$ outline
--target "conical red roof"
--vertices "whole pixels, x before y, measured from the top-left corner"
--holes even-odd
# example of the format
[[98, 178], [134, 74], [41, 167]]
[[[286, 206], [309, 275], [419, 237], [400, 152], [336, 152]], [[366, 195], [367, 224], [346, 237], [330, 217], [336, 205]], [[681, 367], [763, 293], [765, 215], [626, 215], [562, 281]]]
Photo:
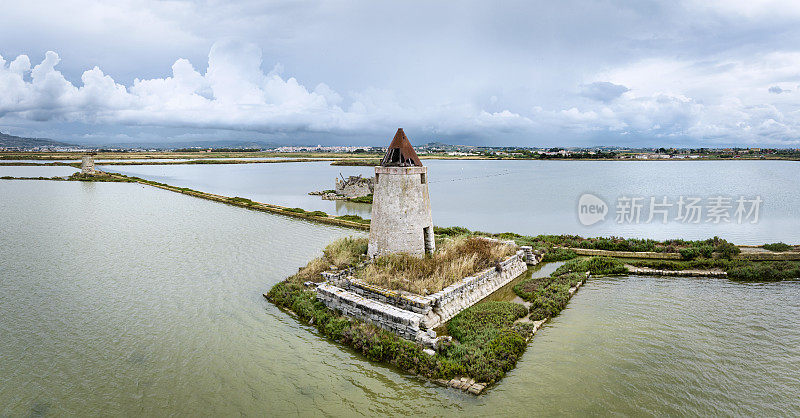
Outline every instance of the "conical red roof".
[[421, 162], [404, 132], [402, 128], [399, 128], [388, 148], [386, 154], [381, 162], [381, 166], [422, 166]]

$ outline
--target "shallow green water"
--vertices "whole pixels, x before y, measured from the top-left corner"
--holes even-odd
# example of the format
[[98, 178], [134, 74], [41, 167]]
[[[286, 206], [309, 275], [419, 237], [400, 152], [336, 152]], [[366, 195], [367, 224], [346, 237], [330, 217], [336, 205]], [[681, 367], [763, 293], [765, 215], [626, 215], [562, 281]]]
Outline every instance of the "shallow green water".
[[331, 343], [265, 301], [260, 294], [318, 254], [328, 242], [351, 231], [241, 209], [139, 185], [106, 183], [0, 181], [0, 391], [0, 416], [53, 415], [246, 416], [283, 415], [566, 415], [800, 415], [800, 282], [742, 285], [725, 280], [633, 278], [591, 280], [578, 292], [566, 310], [537, 334], [517, 367], [500, 384], [478, 398], [439, 387], [389, 367], [373, 364], [345, 348]]

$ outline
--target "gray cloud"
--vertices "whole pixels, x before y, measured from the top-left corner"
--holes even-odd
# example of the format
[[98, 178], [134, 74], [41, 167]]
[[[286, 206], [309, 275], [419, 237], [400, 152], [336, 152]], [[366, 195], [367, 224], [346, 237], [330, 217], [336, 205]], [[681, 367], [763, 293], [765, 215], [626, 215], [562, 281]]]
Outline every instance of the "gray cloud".
[[767, 90], [771, 93], [776, 94], [780, 94], [786, 92], [791, 92], [791, 90], [782, 89], [781, 87], [777, 86], [772, 86]]
[[243, 137], [271, 137], [286, 141], [366, 141], [400, 125], [430, 139], [447, 138], [453, 142], [524, 144], [616, 143], [630, 140], [664, 142], [674, 138], [701, 143], [797, 145], [800, 141], [800, 117], [786, 95], [768, 94], [763, 87], [794, 80], [800, 60], [800, 48], [786, 47], [800, 36], [800, 7], [788, 0], [739, 7], [735, 2], [677, 1], [539, 2], [513, 1], [500, 6], [466, 0], [456, 9], [444, 3], [329, 2], [313, 0], [308, 2], [243, 0], [238, 2], [127, 0], [107, 2], [78, 1], [10, 2], [0, 15], [0, 53], [5, 56], [0, 74], [0, 128], [22, 134], [74, 139], [100, 132], [108, 136], [217, 137], [224, 132]]
[[581, 86], [581, 95], [588, 98], [604, 102], [608, 102], [619, 97], [624, 93], [630, 90], [630, 89], [624, 86], [608, 82], [596, 82]]

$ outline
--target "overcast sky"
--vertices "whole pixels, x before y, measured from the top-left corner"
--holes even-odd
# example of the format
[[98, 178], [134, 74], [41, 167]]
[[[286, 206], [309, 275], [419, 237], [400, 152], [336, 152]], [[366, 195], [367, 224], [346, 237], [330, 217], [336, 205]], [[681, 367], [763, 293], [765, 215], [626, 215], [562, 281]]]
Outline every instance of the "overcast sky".
[[214, 140], [254, 140], [301, 144], [387, 144], [397, 127], [403, 127], [414, 144], [435, 141], [466, 144], [547, 146], [557, 145], [800, 146], [800, 2], [795, 0], [603, 1], [438, 2], [434, 1], [168, 1], [0, 0], [0, 131], [25, 136], [46, 137], [85, 143]]

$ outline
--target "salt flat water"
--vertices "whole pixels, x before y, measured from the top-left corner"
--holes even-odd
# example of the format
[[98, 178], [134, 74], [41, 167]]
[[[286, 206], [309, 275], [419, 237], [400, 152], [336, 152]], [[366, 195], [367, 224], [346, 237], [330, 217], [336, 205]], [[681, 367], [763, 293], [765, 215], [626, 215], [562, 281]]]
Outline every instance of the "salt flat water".
[[68, 176], [78, 171], [77, 169], [67, 166], [0, 166], [0, 177], [4, 176], [19, 177], [52, 177], [56, 176], [63, 177]]
[[[429, 171], [429, 185], [434, 225], [440, 226], [460, 226], [491, 232], [511, 231], [524, 234], [575, 234], [585, 236], [617, 236], [662, 239], [680, 238], [699, 239], [720, 236], [739, 244], [762, 244], [772, 242], [800, 243], [800, 162], [792, 161], [525, 161], [497, 160], [423, 160]], [[369, 176], [375, 173], [371, 167], [330, 166], [328, 162], [270, 164], [159, 166], [109, 166], [104, 169], [203, 191], [341, 215], [352, 214], [369, 217], [370, 205], [321, 200], [318, 196], [308, 196], [308, 192], [333, 188], [336, 176], [362, 175]], [[703, 198], [701, 204], [707, 207], [708, 199], [721, 196], [730, 198], [732, 207], [739, 197], [762, 199], [757, 223], [749, 223], [755, 218], [743, 219], [743, 223], [707, 223], [706, 211], [698, 224], [675, 222], [679, 196]], [[578, 222], [577, 203], [583, 193], [594, 193], [608, 204], [609, 213], [604, 221], [588, 227]], [[616, 199], [626, 196], [641, 197], [645, 204], [639, 223], [630, 222], [616, 223]], [[661, 216], [646, 224], [650, 196], [661, 202], [665, 197], [673, 205], [666, 224], [661, 224]]]
[[721, 279], [627, 277], [588, 280], [563, 312], [537, 333], [516, 368], [499, 384], [478, 397], [440, 387], [387, 366], [373, 364], [347, 348], [326, 340], [313, 329], [265, 301], [261, 294], [315, 256], [331, 240], [357, 232], [239, 208], [135, 184], [0, 180], [0, 384], [0, 416], [319, 416], [425, 415], [430, 416], [677, 415], [800, 416], [800, 281], [745, 285]]

